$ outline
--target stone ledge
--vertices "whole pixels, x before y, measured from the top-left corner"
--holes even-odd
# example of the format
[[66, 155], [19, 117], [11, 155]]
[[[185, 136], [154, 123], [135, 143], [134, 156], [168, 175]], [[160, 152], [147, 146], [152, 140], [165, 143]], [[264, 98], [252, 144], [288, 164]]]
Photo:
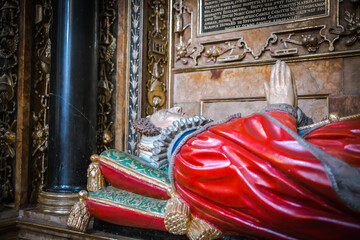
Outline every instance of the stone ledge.
[[1, 212], [0, 223], [0, 233], [1, 239], [37, 239], [41, 240], [50, 239], [58, 240], [67, 239], [91, 240], [94, 239], [105, 240], [112, 239], [135, 240], [135, 238], [125, 237], [113, 234], [92, 230], [92, 224], [88, 233], [77, 232], [66, 227], [67, 216], [47, 214], [37, 212], [33, 209], [17, 210], [11, 209], [9, 210], [5, 210]]

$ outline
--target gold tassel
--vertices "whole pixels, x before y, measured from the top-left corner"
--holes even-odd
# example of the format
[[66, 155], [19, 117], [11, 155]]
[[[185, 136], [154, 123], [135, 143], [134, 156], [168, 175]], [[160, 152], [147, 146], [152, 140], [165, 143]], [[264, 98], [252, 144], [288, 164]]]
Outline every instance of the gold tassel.
[[186, 203], [183, 201], [178, 197], [174, 195], [173, 195], [171, 199], [168, 200], [165, 211], [165, 217], [164, 219], [165, 227], [169, 232], [173, 234], [178, 235], [186, 234], [187, 231], [189, 226], [190, 216], [190, 210]]
[[92, 163], [89, 166], [87, 170], [87, 190], [90, 191], [94, 192], [97, 191], [105, 186], [104, 178], [103, 177], [99, 168], [98, 163], [100, 159], [99, 155], [95, 154], [93, 154], [90, 159], [91, 159]]
[[86, 232], [90, 219], [90, 214], [86, 206], [85, 200], [87, 197], [87, 191], [83, 190], [79, 192], [79, 202], [75, 203], [70, 212], [69, 217], [67, 222], [67, 226], [77, 231]]
[[202, 220], [198, 218], [193, 218], [190, 224], [187, 234], [190, 240], [212, 240], [220, 238], [223, 236], [222, 232], [213, 226]]

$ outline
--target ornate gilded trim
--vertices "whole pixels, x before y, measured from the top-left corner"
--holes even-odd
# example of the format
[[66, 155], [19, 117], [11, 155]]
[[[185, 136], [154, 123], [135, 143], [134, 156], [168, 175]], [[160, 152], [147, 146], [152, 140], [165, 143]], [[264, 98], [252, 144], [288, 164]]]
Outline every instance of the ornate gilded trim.
[[126, 111], [127, 119], [125, 129], [125, 148], [127, 152], [133, 155], [136, 155], [137, 149], [137, 145], [139, 141], [139, 136], [135, 129], [133, 128], [132, 123], [136, 120], [141, 116], [141, 105], [142, 67], [142, 52], [143, 52], [141, 44], [142, 40], [143, 12], [143, 1], [137, 0], [128, 0], [129, 2], [128, 6], [129, 10], [129, 24], [130, 24], [128, 37], [129, 37], [128, 53], [129, 53], [127, 61], [128, 61], [127, 72], [129, 73], [126, 84], [127, 90], [127, 106]]
[[161, 188], [168, 191], [170, 190], [170, 185], [167, 184], [157, 179], [141, 173], [133, 169], [132, 169], [120, 164], [118, 164], [111, 159], [103, 156], [100, 156], [100, 161], [107, 165], [108, 165], [116, 169], [129, 175], [133, 177], [152, 184]]
[[70, 213], [71, 208], [77, 200], [78, 198], [78, 194], [62, 194], [58, 193], [40, 192], [38, 199], [38, 205], [36, 206], [36, 210], [44, 213], [48, 213], [62, 215], [66, 215]]
[[51, 62], [51, 47], [50, 30], [52, 26], [52, 6], [51, 0], [37, 0], [35, 7], [35, 17], [34, 21], [35, 27], [35, 33], [34, 54], [33, 58], [35, 59], [34, 75], [34, 79], [32, 91], [32, 128], [33, 130], [31, 135], [32, 139], [31, 161], [32, 173], [32, 186], [30, 198], [30, 202], [36, 202], [42, 189], [45, 184], [45, 179], [48, 157], [48, 141], [49, 127], [48, 123], [49, 113], [50, 74]]
[[18, 73], [19, 38], [19, 22], [20, 6], [18, 0], [11, 1], [3, 0], [0, 3], [0, 43], [1, 41], [0, 50], [0, 210], [4, 202], [14, 202], [14, 194], [13, 175], [15, 163], [15, 143], [16, 135], [15, 131], [16, 127], [16, 113]]
[[167, 31], [167, 16], [168, 2], [164, 0], [148, 0], [148, 5], [152, 10], [152, 12], [148, 19], [150, 24], [149, 27], [148, 36], [147, 67], [149, 78], [146, 83], [147, 93], [147, 98], [146, 114], [150, 115], [163, 107], [166, 101], [166, 88], [165, 81], [166, 77], [165, 75], [168, 58], [167, 57], [168, 50]]
[[333, 117], [330, 116], [333, 114], [330, 114], [327, 120], [311, 124], [306, 126], [300, 127], [299, 126], [298, 130], [304, 130], [309, 129], [316, 128], [327, 125], [327, 124], [338, 121], [343, 121], [352, 119], [360, 117], [360, 114], [357, 114], [348, 116], [340, 117], [337, 119]]
[[117, 9], [117, 1], [113, 0], [105, 0], [100, 2], [99, 17], [100, 15], [99, 24], [99, 70], [98, 93], [97, 127], [97, 152], [99, 153], [108, 149], [113, 148], [114, 142], [114, 133], [113, 120], [115, 115], [113, 105], [114, 100], [113, 95], [116, 83], [115, 79], [116, 59], [115, 55], [117, 44], [117, 29], [116, 25]]

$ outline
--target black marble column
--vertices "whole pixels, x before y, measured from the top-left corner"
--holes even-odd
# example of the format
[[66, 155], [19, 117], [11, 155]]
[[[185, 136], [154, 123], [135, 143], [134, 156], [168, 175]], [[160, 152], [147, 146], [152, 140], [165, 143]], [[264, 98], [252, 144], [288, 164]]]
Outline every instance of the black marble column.
[[91, 154], [96, 151], [96, 120], [97, 98], [97, 56], [98, 52], [97, 45], [98, 34], [97, 17], [97, 0], [53, 0], [53, 25], [51, 35], [52, 46], [51, 55], [51, 70], [49, 122], [49, 151], [47, 175], [47, 183], [44, 189], [45, 192], [70, 194], [86, 188], [86, 172]]

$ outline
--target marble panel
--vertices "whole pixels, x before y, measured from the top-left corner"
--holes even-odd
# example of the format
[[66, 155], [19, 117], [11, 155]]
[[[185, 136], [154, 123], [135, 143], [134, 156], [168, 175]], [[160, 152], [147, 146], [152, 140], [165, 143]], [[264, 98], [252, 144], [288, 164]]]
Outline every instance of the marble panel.
[[360, 94], [360, 70], [359, 72], [360, 66], [360, 58], [358, 57], [351, 57], [349, 58], [344, 58], [344, 76], [343, 91], [344, 95], [355, 95], [359, 96]]
[[182, 112], [189, 116], [201, 115], [200, 114], [200, 103], [198, 102], [193, 102], [189, 103], [188, 102], [184, 103], [177, 103], [173, 105], [176, 107], [180, 107], [182, 108]]
[[330, 112], [338, 112], [341, 116], [345, 116], [357, 114], [360, 114], [360, 96], [344, 96], [340, 97], [334, 97], [330, 98]]
[[[236, 113], [241, 113], [241, 117], [245, 117], [260, 111], [267, 106], [266, 101], [234, 101], [232, 102], [216, 102], [204, 103], [203, 108], [203, 115], [207, 117], [217, 121], [225, 118]], [[324, 97], [324, 99], [299, 99], [298, 103], [300, 108], [304, 111], [306, 115], [312, 118], [314, 122], [318, 122], [323, 120], [327, 118], [328, 109], [327, 105], [327, 101]]]
[[314, 122], [319, 122], [327, 119], [328, 115], [328, 106], [327, 99], [299, 99], [298, 104], [299, 107], [308, 117], [312, 118]]
[[[260, 66], [238, 68], [210, 70], [186, 73], [179, 73], [174, 75], [173, 96], [174, 103], [196, 102], [202, 99], [251, 97], [264, 96], [263, 85], [265, 81], [269, 81], [272, 65]], [[294, 74], [299, 94], [303, 95], [308, 94], [327, 94], [336, 95], [341, 94], [343, 74], [342, 68], [343, 64], [343, 59], [333, 59], [313, 61], [293, 63], [289, 64]]]
[[250, 102], [219, 102], [205, 103], [203, 109], [203, 115], [207, 117], [216, 121], [222, 120], [236, 113], [241, 113], [241, 116], [244, 117], [248, 116], [261, 110], [267, 106], [266, 101], [254, 101]]

